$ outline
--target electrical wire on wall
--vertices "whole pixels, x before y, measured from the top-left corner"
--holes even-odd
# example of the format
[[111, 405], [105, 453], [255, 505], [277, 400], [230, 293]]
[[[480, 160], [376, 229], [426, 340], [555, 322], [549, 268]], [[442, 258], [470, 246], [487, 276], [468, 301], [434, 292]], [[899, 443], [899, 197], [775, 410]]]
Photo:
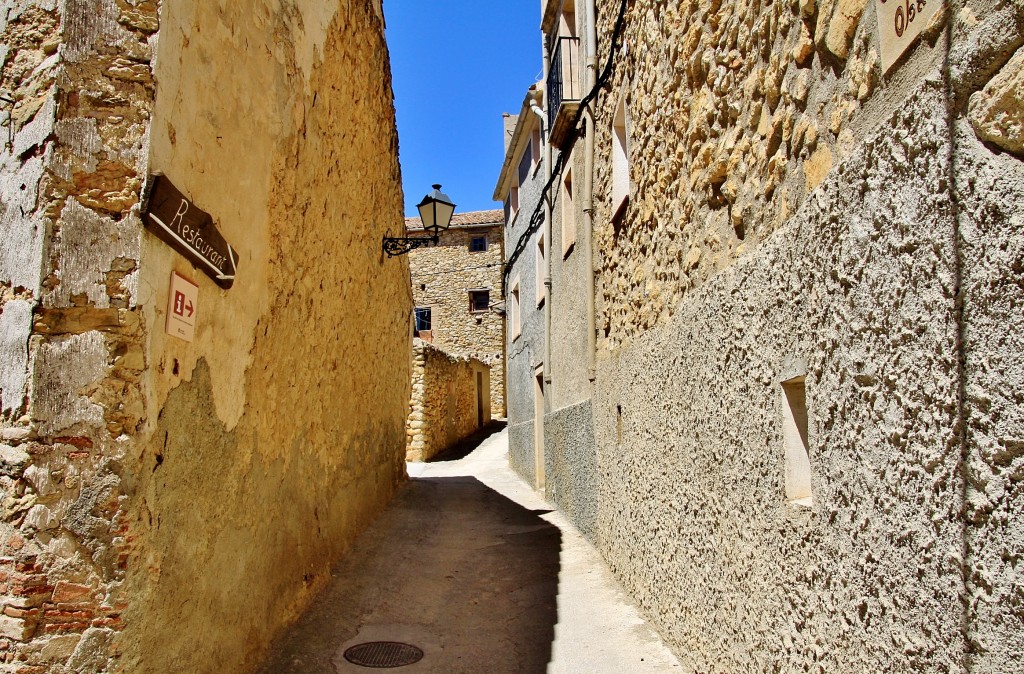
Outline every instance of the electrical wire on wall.
[[[502, 286], [503, 296], [508, 282], [508, 277], [515, 263], [527, 248], [530, 238], [543, 224], [543, 206], [555, 182], [560, 178], [565, 158], [568, 153], [562, 152], [554, 163], [550, 176], [542, 191], [536, 207], [526, 228], [511, 251], [502, 274]], [[580, 121], [586, 108], [597, 96], [600, 90], [609, 82], [614, 71], [615, 57], [625, 20], [625, 16], [629, 0], [622, 0], [611, 39], [608, 58], [594, 86], [581, 101], [571, 125], [568, 144], [573, 145], [580, 135]], [[591, 128], [587, 133], [594, 133]]]
[[415, 278], [433, 276], [456, 273], [473, 270], [492, 268], [494, 267], [501, 266], [502, 263], [493, 263], [484, 265], [459, 268], [460, 269], [453, 269], [436, 272], [428, 272], [422, 273], [412, 272], [411, 276]]

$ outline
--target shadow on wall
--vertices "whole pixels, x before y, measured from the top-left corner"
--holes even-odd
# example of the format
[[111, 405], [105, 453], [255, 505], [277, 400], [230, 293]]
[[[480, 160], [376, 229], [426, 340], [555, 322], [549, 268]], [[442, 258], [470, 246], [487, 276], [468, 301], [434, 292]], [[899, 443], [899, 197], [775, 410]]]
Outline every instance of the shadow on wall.
[[480, 672], [513, 672], [543, 674], [550, 660], [556, 620], [561, 531], [540, 517], [548, 511], [529, 511], [472, 477], [410, 479], [387, 510], [356, 543], [354, 549], [336, 570], [331, 584], [283, 639], [271, 649], [274, 658], [261, 669], [262, 674], [292, 674], [364, 672], [369, 670], [346, 663], [342, 654], [348, 647], [362, 642], [391, 640], [412, 644], [425, 651], [423, 660], [400, 670], [411, 673], [476, 674]]

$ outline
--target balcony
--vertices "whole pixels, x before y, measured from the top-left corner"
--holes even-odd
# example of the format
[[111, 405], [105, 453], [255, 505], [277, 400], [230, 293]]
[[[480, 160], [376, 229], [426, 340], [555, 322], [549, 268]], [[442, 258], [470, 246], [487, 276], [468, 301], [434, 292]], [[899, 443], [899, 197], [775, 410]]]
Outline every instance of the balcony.
[[559, 148], [567, 139], [582, 96], [582, 85], [580, 80], [579, 53], [580, 40], [575, 37], [558, 37], [555, 41], [546, 85], [549, 135], [549, 142]]

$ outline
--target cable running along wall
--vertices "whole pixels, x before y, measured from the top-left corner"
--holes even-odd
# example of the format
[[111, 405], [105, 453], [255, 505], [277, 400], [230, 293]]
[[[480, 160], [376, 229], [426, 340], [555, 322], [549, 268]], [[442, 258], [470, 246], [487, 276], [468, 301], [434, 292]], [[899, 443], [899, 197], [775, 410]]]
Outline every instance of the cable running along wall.
[[[531, 235], [537, 231], [543, 222], [543, 205], [549, 197], [552, 186], [558, 183], [562, 170], [564, 158], [570, 153], [561, 152], [554, 164], [549, 178], [543, 189], [539, 200], [532, 214], [528, 225], [509, 255], [504, 268], [502, 278], [503, 295], [507, 286], [509, 273], [528, 245]], [[571, 147], [580, 135], [579, 125], [584, 110], [597, 96], [600, 90], [609, 82], [614, 71], [616, 51], [624, 25], [625, 16], [629, 0], [622, 0], [612, 36], [607, 61], [594, 86], [581, 101], [572, 123], [567, 146]], [[591, 128], [588, 133], [594, 133]], [[590, 231], [585, 234], [590, 237]]]

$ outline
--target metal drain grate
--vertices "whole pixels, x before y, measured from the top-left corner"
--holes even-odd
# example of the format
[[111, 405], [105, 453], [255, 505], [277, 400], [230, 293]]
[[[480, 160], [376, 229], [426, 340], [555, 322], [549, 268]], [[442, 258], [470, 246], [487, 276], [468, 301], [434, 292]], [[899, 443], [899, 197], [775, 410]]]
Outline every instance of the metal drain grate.
[[399, 642], [383, 641], [364, 643], [351, 647], [344, 652], [344, 658], [351, 663], [364, 667], [377, 668], [396, 668], [416, 663], [423, 658], [424, 654], [422, 650], [415, 646]]

